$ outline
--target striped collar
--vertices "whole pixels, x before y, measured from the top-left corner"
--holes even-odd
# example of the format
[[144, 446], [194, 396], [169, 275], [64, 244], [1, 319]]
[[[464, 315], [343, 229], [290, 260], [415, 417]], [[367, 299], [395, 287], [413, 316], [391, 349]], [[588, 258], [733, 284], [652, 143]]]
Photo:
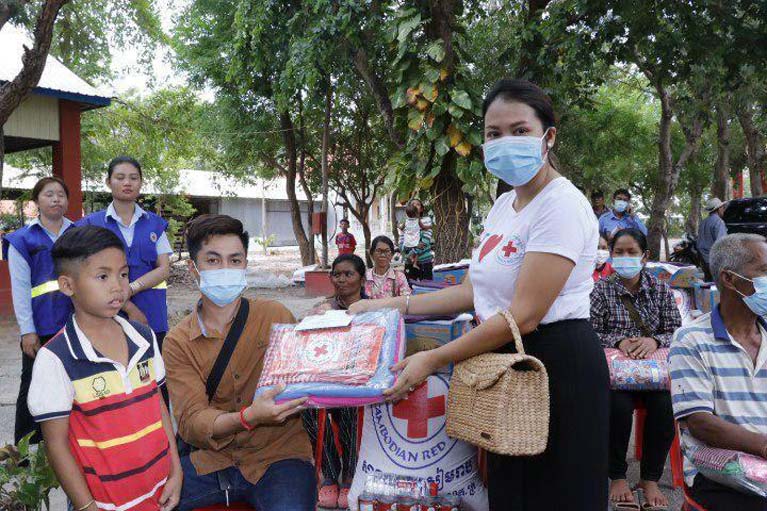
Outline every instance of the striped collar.
[[[75, 318], [75, 314], [71, 316], [64, 329], [65, 338], [71, 355], [77, 360], [94, 362], [95, 363], [108, 363], [115, 364], [116, 362], [108, 358], [103, 356], [96, 351], [91, 342], [80, 328]], [[128, 368], [133, 367], [141, 358], [150, 346], [149, 342], [126, 320], [118, 315], [113, 318], [121, 327], [128, 342], [128, 357], [129, 359]]]

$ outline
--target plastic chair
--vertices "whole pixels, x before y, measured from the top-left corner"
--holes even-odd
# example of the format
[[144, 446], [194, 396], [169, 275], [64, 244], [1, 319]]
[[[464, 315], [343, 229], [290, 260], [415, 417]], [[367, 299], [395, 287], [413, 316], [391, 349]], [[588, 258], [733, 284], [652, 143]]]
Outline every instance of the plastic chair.
[[[675, 420], [675, 442], [672, 446], [672, 455], [671, 457], [672, 471], [683, 475], [683, 456], [681, 450], [681, 446], [678, 440], [680, 437], [680, 432], [679, 425]], [[707, 511], [690, 496], [689, 489], [682, 478], [682, 487], [684, 498], [684, 502], [682, 507], [682, 511]]]
[[[680, 438], [677, 430], [675, 430], [675, 436], [670, 451], [670, 457], [672, 473], [672, 486], [675, 488], [684, 488], [684, 475], [682, 465], [680, 443]], [[635, 421], [634, 425], [635, 437], [635, 457], [638, 461], [642, 459], [642, 450], [643, 434], [647, 411], [641, 401], [637, 401], [635, 405]]]

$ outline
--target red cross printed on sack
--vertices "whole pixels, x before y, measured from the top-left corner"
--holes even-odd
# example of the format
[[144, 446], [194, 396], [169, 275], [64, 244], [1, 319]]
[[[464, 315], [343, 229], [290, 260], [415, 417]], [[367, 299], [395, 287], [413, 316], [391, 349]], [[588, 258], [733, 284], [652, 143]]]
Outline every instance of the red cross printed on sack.
[[328, 353], [327, 346], [325, 345], [321, 345], [323, 346], [318, 346], [314, 347], [314, 354], [317, 359], [321, 356], [329, 354]]
[[514, 240], [510, 240], [501, 250], [506, 258], [510, 257], [512, 253], [516, 253], [518, 251], [516, 247], [514, 245]]
[[402, 400], [393, 406], [393, 417], [407, 421], [407, 436], [411, 438], [424, 438], [428, 436], [428, 419], [440, 417], [445, 415], [445, 395], [428, 398], [428, 383], [424, 382], [404, 400]]

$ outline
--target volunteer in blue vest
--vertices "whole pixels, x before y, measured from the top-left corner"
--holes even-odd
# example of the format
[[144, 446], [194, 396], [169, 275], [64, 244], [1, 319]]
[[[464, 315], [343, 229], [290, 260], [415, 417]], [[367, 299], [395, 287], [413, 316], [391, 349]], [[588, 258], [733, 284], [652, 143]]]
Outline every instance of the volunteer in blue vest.
[[[125, 246], [129, 268], [130, 291], [131, 296], [122, 309], [128, 318], [148, 325], [155, 332], [160, 350], [168, 327], [166, 296], [166, 280], [169, 276], [171, 247], [165, 232], [168, 222], [159, 216], [143, 209], [136, 202], [141, 190], [143, 175], [139, 162], [129, 156], [118, 156], [109, 162], [106, 182], [112, 193], [113, 200], [106, 209], [91, 214], [79, 221], [78, 225], [95, 225], [108, 228], [117, 234]], [[163, 395], [168, 403], [167, 391], [163, 386]]]
[[537, 86], [525, 80], [500, 80], [490, 91], [484, 100], [484, 163], [489, 172], [515, 188], [497, 199], [484, 224], [481, 245], [474, 251], [468, 276], [461, 284], [436, 292], [414, 296], [361, 301], [349, 306], [352, 313], [388, 307], [412, 314], [448, 314], [475, 310], [482, 324], [455, 341], [405, 358], [392, 369], [401, 371], [393, 388], [385, 392], [390, 399], [401, 399], [441, 367], [487, 352], [513, 350], [513, 337], [504, 310], [513, 316], [522, 334], [525, 351], [543, 361], [549, 377], [550, 415], [547, 449], [536, 457], [488, 455], [488, 484], [490, 507], [493, 511], [560, 510], [603, 510], [607, 508], [609, 378], [604, 353], [590, 322], [590, 295], [598, 241], [598, 224], [588, 200], [571, 182], [559, 174], [549, 157], [557, 135], [556, 120], [551, 99]]
[[38, 433], [31, 438], [34, 443], [40, 440], [40, 432], [28, 410], [27, 399], [35, 356], [40, 347], [63, 327], [72, 311], [71, 300], [59, 291], [56, 275], [50, 253], [53, 244], [63, 232], [73, 224], [64, 215], [67, 209], [69, 192], [65, 183], [57, 177], [44, 177], [36, 183], [32, 191], [32, 199], [37, 205], [39, 216], [31, 224], [5, 236], [3, 240], [3, 257], [8, 261], [11, 280], [13, 305], [21, 336], [22, 362], [21, 384], [16, 406], [14, 439], [17, 444], [21, 438], [34, 431]]

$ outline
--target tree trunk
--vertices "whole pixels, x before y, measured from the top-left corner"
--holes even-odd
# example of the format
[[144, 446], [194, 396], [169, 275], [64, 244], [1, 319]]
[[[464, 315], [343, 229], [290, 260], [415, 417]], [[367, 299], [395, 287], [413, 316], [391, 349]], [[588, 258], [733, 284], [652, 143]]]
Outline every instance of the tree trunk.
[[396, 192], [392, 192], [389, 197], [389, 211], [390, 217], [392, 238], [395, 245], [395, 247], [399, 246], [399, 236], [398, 221], [396, 211], [396, 207], [398, 202]]
[[363, 214], [364, 221], [363, 219], [361, 222], [363, 230], [364, 240], [364, 258], [368, 267], [373, 267], [373, 263], [370, 254], [370, 247], [372, 240], [371, 230], [369, 224], [369, 208], [365, 206]]
[[717, 123], [717, 158], [714, 171], [714, 177], [711, 191], [713, 196], [725, 201], [729, 200], [728, 193], [728, 184], [730, 176], [730, 143], [731, 131], [729, 123], [730, 119], [730, 110], [728, 105], [724, 99], [716, 105]]
[[[325, 113], [322, 138], [322, 154], [321, 158], [322, 178], [322, 200], [321, 211], [326, 215], [328, 210], [328, 164], [329, 142], [330, 125], [331, 121], [332, 99], [333, 93], [330, 78], [328, 78], [327, 89], [326, 94]], [[322, 249], [321, 262], [322, 268], [328, 268], [328, 239], [326, 229], [321, 229], [322, 237]]]
[[689, 193], [691, 203], [688, 217], [685, 223], [685, 232], [689, 235], [697, 237], [701, 215], [701, 209], [702, 191], [699, 186], [690, 186], [688, 191]]
[[765, 149], [765, 138], [754, 123], [754, 109], [751, 103], [737, 109], [737, 115], [746, 140], [746, 146], [747, 160], [750, 174], [751, 190], [752, 197], [760, 197], [764, 192], [762, 185], [762, 181], [767, 165], [767, 152]]
[[441, 172], [437, 176], [431, 189], [432, 197], [432, 203], [435, 215], [433, 231], [434, 235], [435, 263], [456, 262], [463, 258], [467, 255], [468, 239], [468, 215], [466, 209], [464, 193], [462, 189], [462, 183], [456, 174], [457, 154], [451, 151], [444, 156]]
[[[661, 106], [661, 115], [659, 125], [659, 135], [658, 139], [659, 157], [657, 188], [653, 198], [648, 225], [648, 246], [651, 258], [658, 260], [660, 256], [660, 250], [666, 219], [666, 214], [671, 204], [681, 171], [689, 159], [697, 151], [704, 123], [700, 115], [696, 115], [690, 120], [680, 118], [680, 123], [685, 133], [685, 145], [678, 159], [674, 162], [671, 146], [671, 134], [672, 120], [674, 113], [672, 109], [672, 99], [664, 85], [649, 75], [658, 95]], [[685, 120], [691, 124], [685, 125]]]
[[307, 266], [311, 264], [313, 245], [307, 238], [303, 225], [301, 216], [300, 205], [297, 198], [296, 189], [297, 165], [297, 154], [295, 134], [293, 124], [290, 115], [287, 111], [280, 112], [280, 120], [281, 132], [285, 146], [287, 156], [286, 175], [286, 191], [291, 208], [291, 217], [294, 234], [299, 247], [303, 266]]

